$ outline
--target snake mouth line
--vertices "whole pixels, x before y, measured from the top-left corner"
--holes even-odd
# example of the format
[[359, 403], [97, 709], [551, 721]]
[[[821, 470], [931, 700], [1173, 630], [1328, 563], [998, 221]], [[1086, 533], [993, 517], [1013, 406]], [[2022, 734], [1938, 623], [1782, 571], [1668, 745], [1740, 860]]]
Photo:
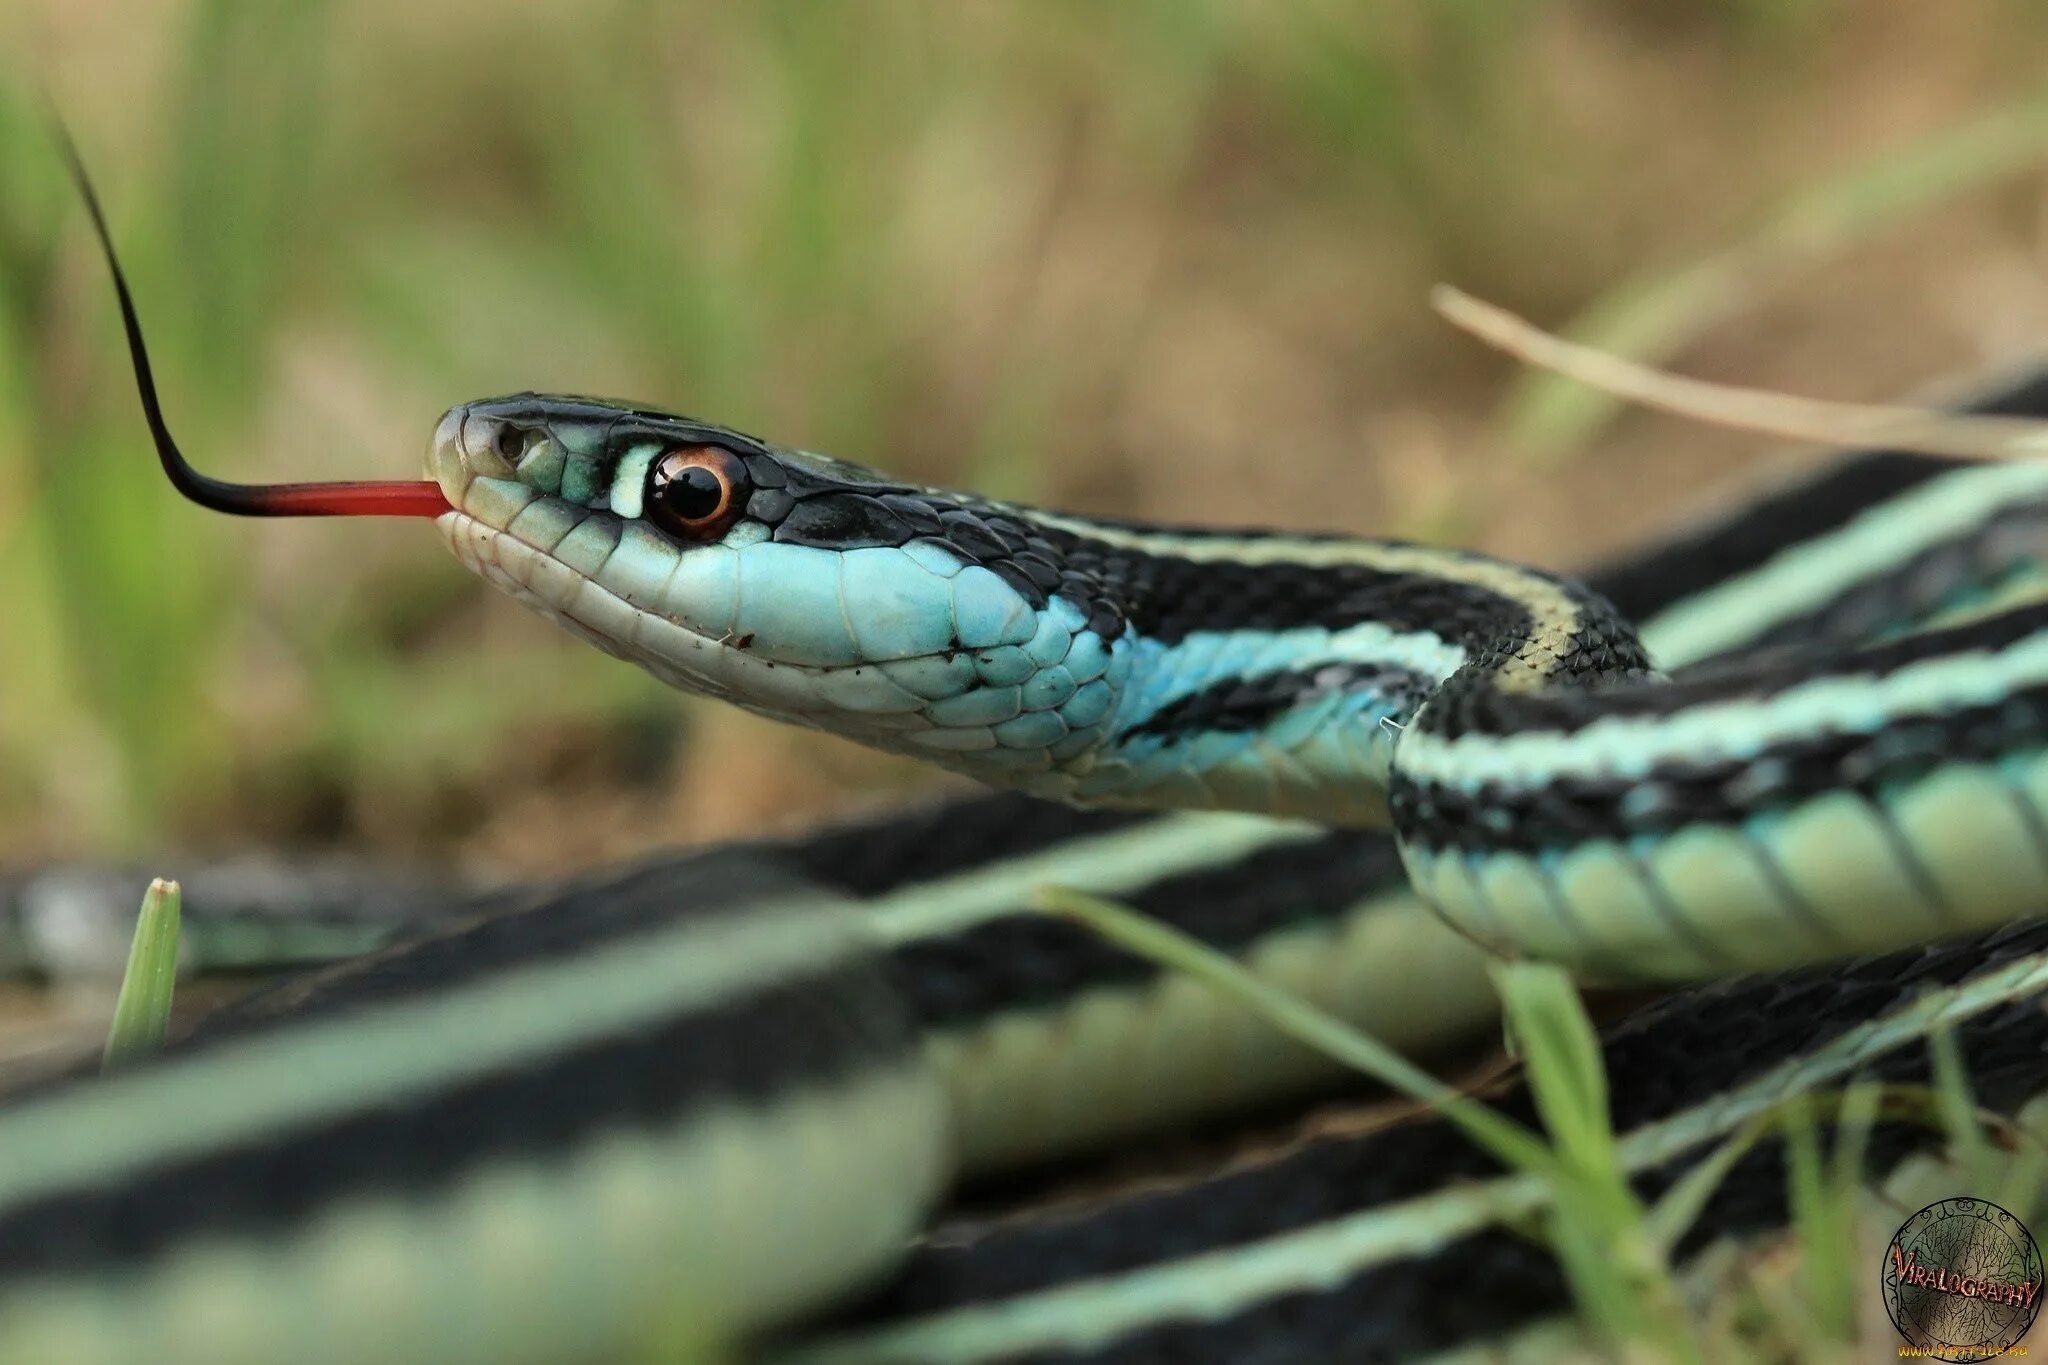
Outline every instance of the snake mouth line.
[[[786, 721], [860, 734], [885, 744], [892, 735], [937, 728], [925, 712], [925, 701], [906, 692], [898, 709], [856, 711], [834, 692], [841, 683], [870, 683], [879, 665], [869, 662], [827, 667], [766, 659], [750, 653], [750, 637], [707, 634], [674, 617], [638, 606], [515, 532], [454, 507], [435, 522], [456, 557], [472, 571], [534, 610], [610, 655], [637, 664], [668, 684]], [[943, 659], [946, 650], [905, 659]]]
[[[436, 519], [436, 525], [462, 563], [527, 605], [565, 623], [578, 622], [591, 631], [603, 630], [596, 622], [583, 622], [583, 614], [623, 613], [634, 620], [659, 620], [709, 645], [726, 647], [731, 641], [697, 632], [684, 620], [640, 608], [516, 532], [456, 507]], [[633, 640], [630, 632], [602, 636], [595, 642], [617, 655], [627, 652]]]

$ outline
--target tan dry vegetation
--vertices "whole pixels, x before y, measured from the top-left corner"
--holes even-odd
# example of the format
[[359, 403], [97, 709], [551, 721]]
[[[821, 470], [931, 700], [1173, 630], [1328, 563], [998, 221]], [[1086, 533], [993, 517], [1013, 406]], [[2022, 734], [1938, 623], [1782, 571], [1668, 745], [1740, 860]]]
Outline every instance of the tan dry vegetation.
[[[294, 21], [199, 1], [116, 7], [19, 0], [0, 21], [0, 50], [47, 55], [2, 87], [0, 238], [20, 261], [51, 250], [47, 280], [0, 273], [19, 383], [0, 385], [0, 474], [22, 492], [0, 509], [8, 704], [0, 705], [0, 847], [19, 857], [130, 846], [333, 843], [541, 872], [657, 845], [785, 826], [895, 798], [929, 779], [905, 765], [665, 694], [466, 581], [417, 526], [243, 526], [185, 511], [153, 487], [99, 280], [32, 117], [31, 77], [46, 76], [92, 152], [158, 338], [173, 415], [211, 466], [255, 477], [406, 473], [439, 408], [482, 392], [528, 387], [624, 393], [930, 479], [1117, 515], [1420, 535], [1569, 567], [1657, 531], [1761, 455], [1757, 441], [1629, 414], [1556, 463], [1505, 446], [1496, 417], [1513, 370], [1430, 315], [1424, 294], [1440, 278], [1558, 324], [1613, 288], [1741, 243], [1790, 196], [1906, 150], [1953, 124], [2039, 95], [2048, 13], [2012, 0], [1718, 3], [927, 5], [311, 5]], [[2024, 357], [2048, 331], [2040, 175], [2021, 174], [1885, 222], [1861, 241], [1765, 280], [1675, 357], [1686, 372], [1844, 398], [1890, 396]]]

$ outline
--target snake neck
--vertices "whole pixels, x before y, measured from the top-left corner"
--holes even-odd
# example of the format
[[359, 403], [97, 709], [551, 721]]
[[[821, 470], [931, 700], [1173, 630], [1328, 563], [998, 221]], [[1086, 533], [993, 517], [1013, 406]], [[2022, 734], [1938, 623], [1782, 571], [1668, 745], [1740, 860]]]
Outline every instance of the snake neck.
[[1111, 723], [1100, 741], [1058, 767], [1020, 784], [1043, 795], [1096, 804], [1229, 808], [1357, 825], [1385, 825], [1396, 743], [1417, 718], [1462, 697], [1576, 688], [1646, 674], [1650, 664], [1632, 629], [1603, 598], [1568, 580], [1476, 554], [1404, 543], [1339, 537], [1158, 529], [1033, 513], [1033, 522], [1077, 580], [1100, 587], [1089, 625], [1112, 631], [1119, 689]]

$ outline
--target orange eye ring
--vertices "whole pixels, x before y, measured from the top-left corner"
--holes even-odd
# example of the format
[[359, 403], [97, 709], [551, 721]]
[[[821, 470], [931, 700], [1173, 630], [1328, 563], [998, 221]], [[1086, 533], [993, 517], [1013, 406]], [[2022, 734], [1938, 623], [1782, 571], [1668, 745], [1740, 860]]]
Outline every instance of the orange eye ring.
[[643, 515], [656, 527], [681, 539], [696, 542], [708, 541], [723, 533], [740, 515], [746, 504], [748, 481], [745, 465], [735, 454], [714, 445], [675, 448], [660, 455], [650, 464], [643, 496]]

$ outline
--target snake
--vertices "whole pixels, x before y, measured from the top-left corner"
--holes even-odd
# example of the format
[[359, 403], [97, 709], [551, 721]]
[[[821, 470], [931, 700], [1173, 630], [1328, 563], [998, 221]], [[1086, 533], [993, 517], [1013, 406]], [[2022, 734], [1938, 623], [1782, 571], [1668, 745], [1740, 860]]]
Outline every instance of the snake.
[[[455, 406], [438, 423], [420, 481], [245, 486], [197, 473], [171, 438], [112, 236], [74, 154], [74, 169], [116, 289], [146, 421], [172, 485], [206, 508], [244, 515], [396, 515], [430, 520], [464, 567], [594, 645], [685, 691], [951, 769], [997, 793], [807, 837], [696, 850], [543, 888], [456, 896], [446, 912], [222, 1009], [140, 1064], [26, 1084], [0, 1102], [0, 1357], [71, 1362], [701, 1359], [863, 1362], [1409, 1359], [1549, 1340], [1568, 1293], [1553, 1262], [1515, 1232], [1542, 1192], [1432, 1121], [1302, 1141], [1258, 1159], [989, 1221], [946, 1222], [947, 1193], [1332, 1090], [1342, 1070], [1203, 987], [1030, 910], [1032, 888], [1054, 882], [1124, 899], [1227, 953], [1252, 973], [1406, 1048], [1486, 1027], [1489, 960], [1539, 958], [1600, 984], [1677, 989], [1602, 1036], [1621, 1159], [1645, 1188], [1668, 1188], [1708, 1145], [1793, 1093], [1863, 1077], [1924, 1079], [1929, 1034], [1946, 1030], [1986, 1107], [2017, 1115], [2048, 1090], [2048, 901], [2048, 466], [1863, 451], [1581, 579], [1439, 546], [1355, 537], [1144, 524], [1049, 511], [923, 484], [637, 404], [527, 393]], [[1784, 1180], [1757, 1155], [1729, 1172], [1685, 1251], [1783, 1224]], [[1872, 1134], [1872, 1172], [1898, 1173], [1933, 1140], [1907, 1123]], [[2048, 411], [2048, 377], [2033, 375], [1985, 400], [1998, 412]]]

